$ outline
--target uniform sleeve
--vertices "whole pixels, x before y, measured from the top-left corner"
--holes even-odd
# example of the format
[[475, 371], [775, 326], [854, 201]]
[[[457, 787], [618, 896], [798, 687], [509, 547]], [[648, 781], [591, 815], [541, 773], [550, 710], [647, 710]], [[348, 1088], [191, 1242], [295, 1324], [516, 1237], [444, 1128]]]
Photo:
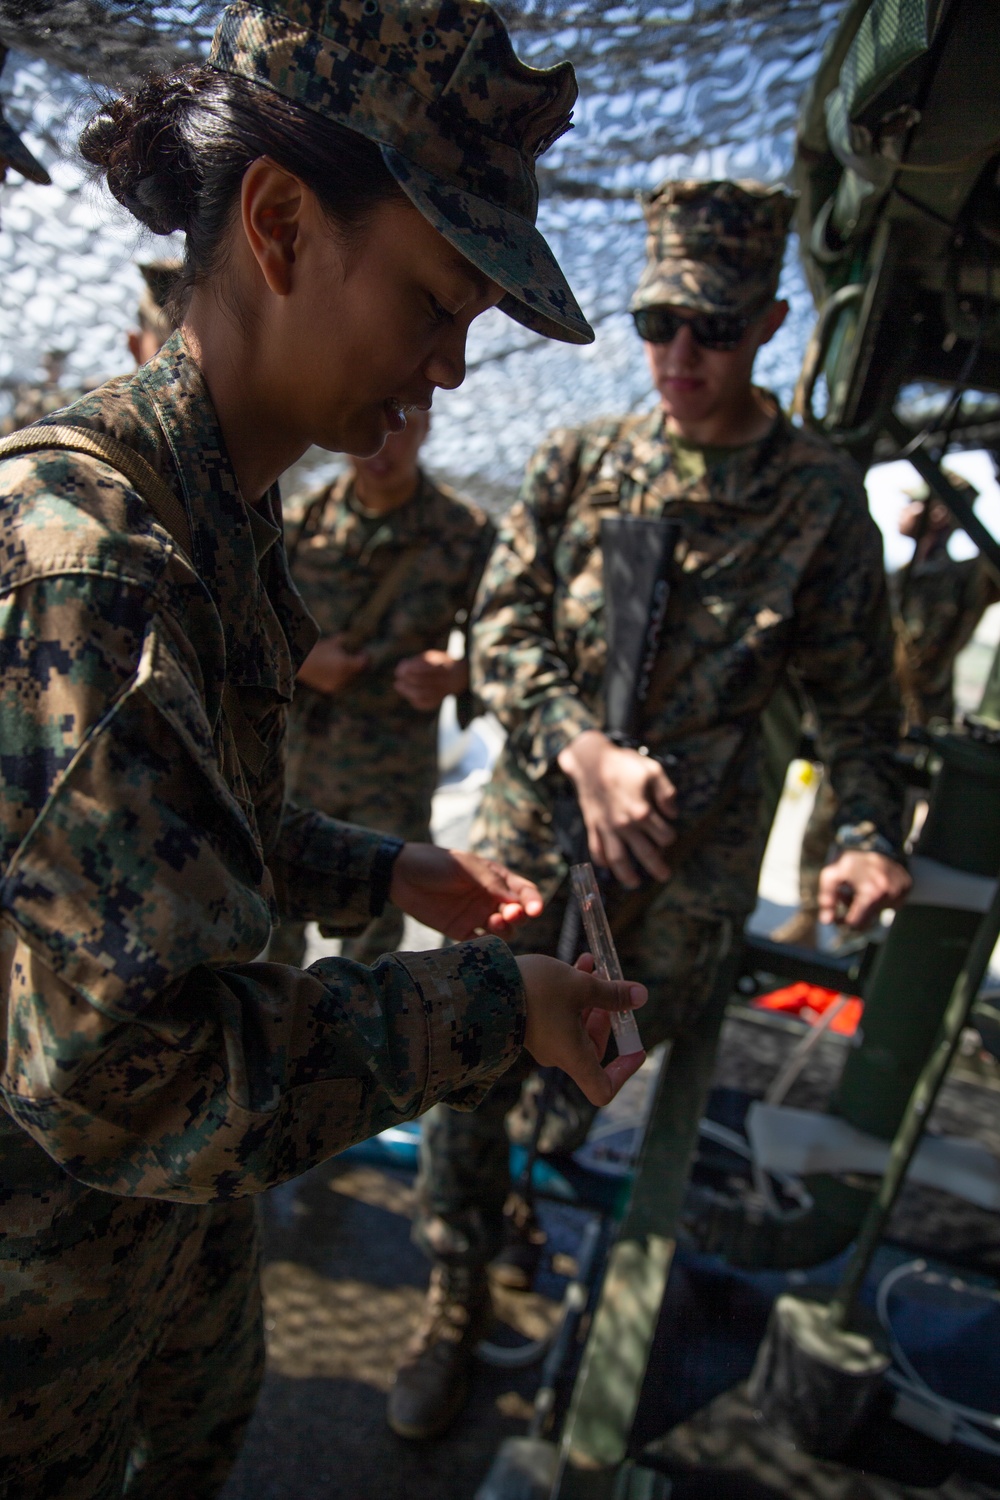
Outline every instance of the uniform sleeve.
[[467, 586], [461, 608], [463, 615], [465, 661], [470, 664], [470, 684], [456, 699], [456, 714], [459, 725], [463, 730], [469, 726], [475, 717], [485, 711], [485, 705], [474, 690], [471, 679], [472, 637], [472, 617], [474, 605], [490, 555], [496, 540], [496, 527], [486, 518], [479, 530], [467, 577]]
[[567, 510], [578, 468], [579, 435], [558, 433], [530, 462], [521, 497], [502, 523], [481, 584], [473, 615], [471, 673], [473, 688], [486, 708], [495, 714], [516, 744], [518, 762], [533, 780], [543, 777], [565, 747], [583, 731], [602, 727], [582, 699], [554, 637], [554, 601], [561, 585], [553, 556], [560, 526]]
[[374, 917], [381, 915], [388, 897], [393, 865], [400, 841], [292, 804], [284, 805], [278, 842], [268, 866], [274, 885], [276, 905], [282, 916], [294, 921], [317, 921], [331, 934], [348, 936], [360, 933]]
[[900, 700], [894, 670], [894, 641], [883, 560], [881, 536], [869, 513], [863, 490], [842, 475], [843, 498], [834, 521], [800, 587], [795, 602], [796, 634], [792, 659], [817, 713], [819, 754], [829, 771], [838, 802], [838, 831], [849, 831], [853, 848], [878, 848], [901, 859], [903, 785], [893, 760], [900, 730]]
[[[519, 972], [507, 946], [492, 937], [426, 955], [393, 955], [371, 969], [343, 960], [324, 960], [305, 972], [252, 961], [269, 934], [275, 894], [240, 799], [222, 779], [204, 706], [196, 658], [183, 632], [146, 590], [121, 578], [80, 575], [27, 582], [0, 599], [6, 775], [1, 795], [5, 844], [0, 952], [6, 999], [3, 1099], [7, 1111], [71, 1176], [107, 1192], [201, 1202], [260, 1190], [443, 1098], [471, 1105], [516, 1055], [523, 1038], [524, 1001]], [[345, 882], [373, 855], [370, 840], [348, 840]]]

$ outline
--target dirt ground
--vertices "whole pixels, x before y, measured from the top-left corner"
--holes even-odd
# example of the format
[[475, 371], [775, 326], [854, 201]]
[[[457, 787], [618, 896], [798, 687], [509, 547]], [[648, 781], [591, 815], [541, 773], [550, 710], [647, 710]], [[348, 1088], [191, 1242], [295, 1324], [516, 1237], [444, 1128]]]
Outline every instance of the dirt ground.
[[[524, 1433], [538, 1372], [517, 1375], [480, 1365], [468, 1411], [449, 1436], [419, 1447], [396, 1439], [384, 1421], [385, 1397], [396, 1365], [416, 1323], [426, 1283], [427, 1262], [408, 1240], [414, 1190], [409, 1175], [347, 1162], [332, 1162], [266, 1197], [263, 1203], [266, 1255], [264, 1278], [268, 1363], [267, 1382], [242, 1456], [222, 1500], [442, 1500], [473, 1495], [503, 1437]], [[531, 1296], [509, 1297], [501, 1309], [523, 1336], [537, 1337], [552, 1327], [564, 1282], [548, 1273]], [[584, 1215], [563, 1209], [545, 1214], [554, 1252], [575, 1248]]]

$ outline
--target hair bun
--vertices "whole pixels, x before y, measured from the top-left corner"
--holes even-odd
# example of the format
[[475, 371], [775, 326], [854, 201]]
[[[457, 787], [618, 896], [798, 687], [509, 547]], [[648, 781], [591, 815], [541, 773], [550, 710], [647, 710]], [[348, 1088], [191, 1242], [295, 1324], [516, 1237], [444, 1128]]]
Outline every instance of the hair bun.
[[152, 76], [134, 93], [106, 103], [83, 129], [79, 147], [84, 158], [102, 170], [113, 195], [130, 213], [154, 233], [163, 234], [185, 229], [196, 198], [197, 187], [182, 132], [189, 94], [180, 75], [172, 77]]
[[79, 143], [81, 152], [85, 160], [102, 168], [106, 168], [114, 150], [121, 140], [121, 133], [116, 115], [124, 101], [117, 100], [102, 107], [87, 124], [81, 134]]

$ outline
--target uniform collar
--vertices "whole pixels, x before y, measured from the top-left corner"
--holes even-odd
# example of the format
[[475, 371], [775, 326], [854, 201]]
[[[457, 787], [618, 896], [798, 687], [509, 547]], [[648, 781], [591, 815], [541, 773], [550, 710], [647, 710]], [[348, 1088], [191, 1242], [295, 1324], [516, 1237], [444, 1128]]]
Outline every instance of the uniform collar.
[[666, 419], [661, 406], [637, 419], [631, 433], [627, 466], [629, 476], [653, 498], [674, 499], [680, 494], [693, 501], [715, 501], [742, 508], [759, 509], [762, 503], [768, 506], [773, 500], [775, 483], [793, 432], [775, 397], [765, 391], [778, 410], [769, 429], [759, 441], [734, 450], [733, 456], [727, 462], [710, 466], [703, 477], [680, 486], [674, 465], [671, 441], [665, 425]]
[[152, 407], [171, 456], [191, 527], [195, 567], [216, 602], [225, 635], [227, 680], [234, 685], [269, 689], [290, 700], [297, 667], [315, 639], [315, 628], [291, 581], [283, 549], [275, 545], [281, 536], [281, 501], [277, 485], [272, 486], [257, 507], [250, 507], [243, 499], [204, 376], [179, 330], [133, 379]]
[[404, 504], [379, 516], [373, 514], [364, 509], [358, 497], [353, 475], [345, 474], [341, 499], [358, 519], [368, 525], [374, 526], [394, 542], [417, 539], [426, 529], [426, 503], [432, 492], [429, 482], [422, 468], [418, 468], [415, 492]]

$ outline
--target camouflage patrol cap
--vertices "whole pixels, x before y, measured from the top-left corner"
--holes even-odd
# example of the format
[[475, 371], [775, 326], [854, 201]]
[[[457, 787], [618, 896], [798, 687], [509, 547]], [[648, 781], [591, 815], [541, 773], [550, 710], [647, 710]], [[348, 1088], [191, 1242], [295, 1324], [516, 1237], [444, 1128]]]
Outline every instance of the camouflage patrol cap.
[[549, 248], [535, 226], [538, 198], [535, 159], [569, 127], [578, 87], [568, 61], [548, 69], [531, 69], [516, 57], [502, 20], [485, 0], [237, 0], [223, 11], [208, 60], [215, 69], [249, 79], [378, 143], [388, 169], [424, 217], [471, 262], [506, 291], [500, 309], [536, 332], [570, 343], [592, 343], [593, 334]]
[[19, 136], [6, 120], [0, 105], [0, 168], [10, 167], [27, 179], [43, 185], [49, 185], [51, 181], [49, 174], [26, 147]]
[[670, 180], [640, 198], [647, 226], [647, 265], [629, 308], [633, 311], [656, 305], [680, 306], [701, 312], [739, 314], [770, 301], [777, 289], [788, 228], [796, 198], [780, 186], [769, 186], [753, 181]]

